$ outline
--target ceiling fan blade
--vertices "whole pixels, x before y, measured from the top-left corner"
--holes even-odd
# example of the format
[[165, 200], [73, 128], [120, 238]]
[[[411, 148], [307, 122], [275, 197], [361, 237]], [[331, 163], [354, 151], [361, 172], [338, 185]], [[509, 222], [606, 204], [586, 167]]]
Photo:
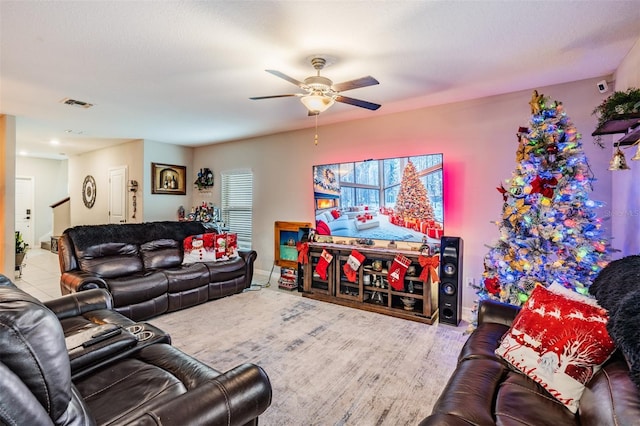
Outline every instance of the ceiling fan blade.
[[381, 105], [362, 100], [343, 96], [339, 95], [335, 97], [335, 101], [352, 105], [364, 108], [371, 110], [377, 110]]
[[265, 70], [265, 71], [270, 73], [287, 81], [297, 86], [302, 88], [305, 87], [304, 83], [289, 76], [279, 71], [275, 70]]
[[379, 82], [374, 78], [370, 76], [366, 76], [361, 78], [340, 83], [332, 85], [333, 90], [340, 92], [379, 84]]
[[275, 98], [287, 97], [300, 96], [297, 94], [285, 94], [281, 95], [273, 95], [269, 96], [253, 97], [248, 98], [251, 100], [257, 100]]

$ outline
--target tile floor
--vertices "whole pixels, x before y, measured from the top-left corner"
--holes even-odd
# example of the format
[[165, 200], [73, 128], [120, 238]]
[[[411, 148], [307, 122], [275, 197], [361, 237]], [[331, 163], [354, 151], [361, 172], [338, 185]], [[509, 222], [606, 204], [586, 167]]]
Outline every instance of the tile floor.
[[28, 249], [22, 268], [22, 273], [16, 270], [14, 281], [16, 285], [41, 301], [49, 300], [61, 296], [59, 283], [60, 273], [58, 259], [58, 255], [50, 251], [38, 248]]
[[[36, 248], [28, 251], [23, 264], [21, 276], [18, 270], [15, 273], [14, 283], [19, 287], [41, 301], [44, 301], [59, 297], [61, 294], [59, 284], [60, 272], [58, 260], [58, 255], [47, 250]], [[253, 285], [274, 290], [286, 292], [299, 295], [297, 291], [282, 290], [278, 288], [278, 271], [273, 271], [269, 280], [269, 275], [263, 271], [254, 271]], [[259, 289], [259, 287], [252, 287], [252, 289]]]

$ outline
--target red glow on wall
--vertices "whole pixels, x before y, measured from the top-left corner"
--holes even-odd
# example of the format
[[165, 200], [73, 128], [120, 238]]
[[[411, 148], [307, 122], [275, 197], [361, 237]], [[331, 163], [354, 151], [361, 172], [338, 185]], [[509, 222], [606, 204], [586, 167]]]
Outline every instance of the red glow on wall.
[[447, 233], [452, 234], [451, 230], [462, 229], [464, 221], [463, 217], [464, 207], [463, 199], [465, 190], [464, 187], [464, 181], [465, 167], [463, 163], [454, 161], [445, 161], [443, 164], [443, 181], [444, 187], [443, 191], [444, 201], [444, 214], [446, 227], [451, 231]]

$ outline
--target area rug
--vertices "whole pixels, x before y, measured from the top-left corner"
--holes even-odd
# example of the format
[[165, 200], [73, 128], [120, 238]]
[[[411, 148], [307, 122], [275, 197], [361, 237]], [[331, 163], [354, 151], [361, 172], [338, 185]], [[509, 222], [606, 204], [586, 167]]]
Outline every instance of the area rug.
[[170, 333], [175, 346], [221, 372], [243, 363], [255, 363], [264, 368], [271, 380], [273, 391], [273, 403], [260, 418], [260, 425], [414, 425], [428, 415], [455, 367], [457, 356], [467, 337], [464, 326], [428, 325], [304, 298], [298, 294], [272, 289], [250, 291], [158, 317], [152, 323]]

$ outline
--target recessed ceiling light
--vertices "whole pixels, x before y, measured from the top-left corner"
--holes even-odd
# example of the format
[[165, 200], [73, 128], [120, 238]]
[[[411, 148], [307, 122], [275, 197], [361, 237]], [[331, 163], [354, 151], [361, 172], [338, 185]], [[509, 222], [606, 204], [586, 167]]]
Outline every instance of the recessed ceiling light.
[[57, 140], [51, 140], [50, 143], [52, 145], [59, 145], [60, 142]]
[[28, 152], [24, 150], [20, 150], [19, 153], [20, 156], [24, 156], [28, 155]]

